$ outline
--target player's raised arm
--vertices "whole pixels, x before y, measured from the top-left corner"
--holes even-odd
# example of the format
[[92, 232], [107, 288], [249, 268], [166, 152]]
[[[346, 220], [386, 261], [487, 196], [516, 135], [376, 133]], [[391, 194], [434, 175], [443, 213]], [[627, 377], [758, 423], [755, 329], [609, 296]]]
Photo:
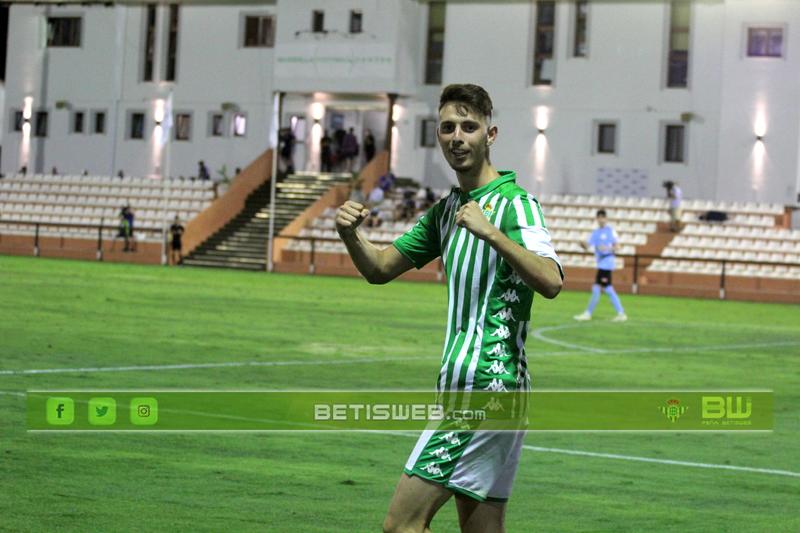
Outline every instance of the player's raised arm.
[[384, 284], [394, 279], [411, 268], [414, 265], [393, 246], [379, 248], [370, 242], [358, 229], [361, 224], [369, 214], [369, 210], [362, 204], [352, 201], [347, 201], [338, 209], [335, 222], [337, 231], [344, 243], [356, 267], [365, 279], [372, 284]]

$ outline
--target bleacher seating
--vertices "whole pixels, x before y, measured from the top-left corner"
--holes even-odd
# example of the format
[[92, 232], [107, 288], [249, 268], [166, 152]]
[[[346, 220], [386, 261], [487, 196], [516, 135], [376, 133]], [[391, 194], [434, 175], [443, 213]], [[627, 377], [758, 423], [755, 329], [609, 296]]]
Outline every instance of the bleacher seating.
[[[177, 213], [185, 224], [212, 202], [214, 195], [213, 184], [208, 181], [166, 180], [132, 177], [50, 175], [34, 174], [26, 176], [20, 175], [11, 176], [0, 180], [0, 220], [10, 221], [67, 224], [104, 225], [104, 237], [113, 238], [116, 233], [120, 208], [124, 205], [130, 205], [135, 215], [135, 228], [159, 229], [170, 222]], [[69, 228], [53, 226], [42, 226], [39, 233], [43, 236], [61, 236], [71, 238], [97, 238], [97, 230], [92, 228]], [[7, 234], [26, 235], [34, 233], [35, 228], [32, 224], [0, 224], [0, 232]], [[156, 233], [138, 235], [140, 240], [161, 240]]]

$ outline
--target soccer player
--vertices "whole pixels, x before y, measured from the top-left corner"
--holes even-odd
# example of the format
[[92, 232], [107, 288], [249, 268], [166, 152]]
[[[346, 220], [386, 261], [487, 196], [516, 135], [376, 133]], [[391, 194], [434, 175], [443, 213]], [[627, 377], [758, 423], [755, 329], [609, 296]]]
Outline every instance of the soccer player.
[[612, 272], [615, 266], [615, 253], [618, 243], [616, 232], [607, 223], [607, 215], [605, 210], [599, 209], [596, 214], [598, 228], [593, 231], [589, 238], [588, 242], [581, 242], [581, 247], [587, 251], [593, 246], [595, 251], [597, 267], [596, 280], [592, 287], [592, 294], [587, 309], [581, 314], [574, 316], [574, 320], [583, 321], [591, 320], [593, 312], [601, 296], [601, 286], [609, 297], [617, 313], [613, 320], [619, 322], [626, 321], [627, 317], [617, 294], [612, 284]]
[[[357, 228], [370, 213], [363, 205], [349, 201], [339, 208], [335, 224], [356, 267], [370, 283], [385, 284], [413, 267], [419, 268], [441, 256], [448, 281], [448, 321], [440, 371], [437, 377], [437, 391], [530, 391], [530, 381], [524, 348], [534, 291], [548, 298], [555, 298], [562, 288], [563, 273], [537, 200], [517, 185], [514, 171], [497, 171], [489, 160], [489, 149], [498, 137], [498, 128], [491, 123], [492, 103], [485, 89], [470, 84], [445, 86], [440, 98], [437, 137], [445, 158], [456, 174], [459, 186], [432, 206], [410, 230], [384, 250], [372, 245]], [[510, 495], [524, 436], [522, 431], [499, 432], [426, 430], [422, 433], [407, 462], [397, 486], [384, 523], [384, 531], [428, 531], [436, 511], [454, 495], [462, 531], [487, 532], [503, 531], [506, 502]]]

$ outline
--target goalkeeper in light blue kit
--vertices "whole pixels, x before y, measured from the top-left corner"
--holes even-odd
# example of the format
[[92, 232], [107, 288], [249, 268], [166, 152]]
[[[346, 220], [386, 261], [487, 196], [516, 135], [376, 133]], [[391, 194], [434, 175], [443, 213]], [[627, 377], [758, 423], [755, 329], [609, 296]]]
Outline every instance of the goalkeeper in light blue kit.
[[582, 313], [574, 317], [575, 320], [582, 321], [591, 320], [594, 310], [600, 299], [602, 287], [610, 299], [617, 313], [613, 320], [619, 322], [626, 321], [627, 317], [617, 294], [612, 284], [612, 272], [615, 266], [615, 253], [618, 243], [618, 239], [616, 233], [611, 226], [607, 225], [606, 211], [600, 208], [595, 215], [599, 227], [593, 231], [587, 242], [581, 242], [581, 247], [587, 251], [593, 246], [596, 255], [597, 269], [596, 280], [592, 287], [592, 294], [587, 309]]

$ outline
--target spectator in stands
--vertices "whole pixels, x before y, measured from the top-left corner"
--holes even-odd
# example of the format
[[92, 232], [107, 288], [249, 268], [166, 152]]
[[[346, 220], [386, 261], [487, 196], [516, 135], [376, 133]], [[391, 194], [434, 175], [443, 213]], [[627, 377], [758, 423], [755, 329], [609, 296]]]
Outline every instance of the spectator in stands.
[[179, 264], [182, 260], [182, 236], [185, 230], [184, 226], [181, 224], [179, 216], [176, 213], [172, 225], [170, 226], [171, 244], [171, 258], [172, 264]]
[[433, 191], [430, 187], [425, 187], [424, 189], [420, 188], [417, 194], [417, 207], [422, 210], [426, 210], [433, 206], [436, 201], [436, 197]]
[[23, 165], [20, 169], [18, 173], [24, 176], [27, 174], [27, 165]]
[[353, 163], [359, 153], [359, 145], [354, 133], [354, 129], [351, 127], [344, 137], [342, 142], [341, 149], [342, 156], [345, 164], [345, 170], [348, 172], [352, 172], [353, 168]]
[[365, 163], [368, 163], [374, 158], [376, 149], [375, 139], [370, 129], [367, 129], [365, 135], [363, 139], [363, 143], [365, 158]]
[[340, 165], [343, 160], [343, 151], [344, 137], [346, 136], [346, 132], [343, 128], [339, 127], [334, 131], [333, 136], [333, 143], [332, 160], [331, 162], [332, 166], [337, 167]]
[[349, 197], [349, 200], [357, 202], [361, 204], [365, 204], [365, 197], [362, 189], [363, 185], [363, 179], [358, 177], [354, 177], [351, 181]]
[[669, 206], [668, 210], [670, 219], [670, 230], [673, 232], [679, 232], [681, 227], [681, 218], [682, 212], [681, 207], [682, 195], [682, 191], [675, 181], [666, 181], [664, 184], [669, 202]]
[[235, 169], [234, 176], [238, 176], [242, 171], [241, 167], [236, 167]]
[[332, 144], [332, 140], [326, 129], [320, 142], [320, 168], [321, 172], [331, 172]]
[[382, 203], [384, 199], [385, 195], [384, 190], [379, 186], [375, 186], [370, 192], [368, 196], [367, 202], [370, 207], [374, 207]]
[[198, 163], [198, 180], [210, 180], [210, 175], [208, 169], [203, 160], [199, 160]]
[[396, 179], [395, 175], [391, 172], [387, 172], [387, 173], [381, 176], [378, 181], [378, 187], [382, 189], [384, 192], [388, 192], [394, 188], [395, 183]]
[[592, 287], [592, 294], [587, 309], [581, 314], [574, 316], [574, 320], [583, 321], [591, 320], [593, 312], [601, 296], [601, 286], [611, 300], [617, 314], [612, 320], [619, 322], [626, 321], [627, 318], [619, 298], [612, 285], [612, 272], [615, 267], [615, 253], [618, 243], [616, 232], [607, 223], [607, 215], [605, 210], [599, 209], [596, 214], [598, 228], [593, 231], [587, 242], [579, 243], [583, 249], [588, 251], [590, 247], [594, 247], [597, 265], [597, 270], [595, 282]]
[[51, 174], [55, 176], [59, 175], [59, 174], [58, 170], [56, 166], [53, 166], [51, 170]]
[[376, 228], [381, 226], [383, 221], [380, 216], [380, 212], [377, 208], [373, 208], [365, 221], [366, 226], [372, 228]]
[[118, 235], [113, 239], [111, 250], [114, 250], [115, 245], [118, 238], [122, 238], [124, 241], [124, 245], [123, 252], [128, 252], [131, 248], [131, 235], [132, 237], [131, 220], [128, 216], [129, 210], [129, 206], [126, 205], [121, 207], [119, 214]]
[[121, 168], [118, 172], [117, 177], [121, 179], [124, 179], [125, 176], [123, 171]]
[[87, 177], [85, 176], [89, 176], [89, 174], [88, 170], [84, 169], [83, 174], [82, 172], [82, 176]]
[[280, 153], [280, 160], [282, 164], [282, 170], [288, 174], [294, 174], [293, 153], [296, 139], [290, 128], [282, 128], [279, 135]]
[[403, 199], [397, 206], [395, 216], [395, 220], [407, 222], [411, 220], [415, 216], [416, 209], [415, 192], [411, 189], [406, 189], [403, 193]]

